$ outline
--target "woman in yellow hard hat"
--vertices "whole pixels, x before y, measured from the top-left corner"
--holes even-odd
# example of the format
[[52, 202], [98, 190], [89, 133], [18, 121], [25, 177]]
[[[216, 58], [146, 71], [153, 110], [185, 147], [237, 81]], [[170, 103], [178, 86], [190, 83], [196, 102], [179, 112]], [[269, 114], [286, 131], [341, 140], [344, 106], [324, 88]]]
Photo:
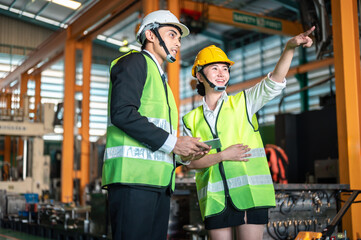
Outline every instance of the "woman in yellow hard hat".
[[199, 204], [203, 220], [212, 240], [229, 240], [234, 239], [232, 235], [232, 227], [236, 228], [237, 239], [258, 240], [263, 238], [264, 225], [268, 222], [268, 208], [275, 207], [275, 197], [272, 179], [270, 173], [262, 140], [258, 130], [258, 123], [255, 113], [269, 101], [282, 92], [286, 85], [285, 77], [289, 69], [295, 50], [298, 46], [309, 47], [313, 44], [309, 34], [313, 33], [314, 27], [309, 30], [292, 38], [288, 41], [282, 54], [273, 72], [269, 73], [260, 83], [233, 96], [227, 96], [226, 90], [230, 77], [230, 67], [234, 64], [221, 49], [213, 45], [202, 49], [196, 57], [192, 70], [192, 75], [198, 79], [197, 92], [203, 96], [203, 104], [199, 107], [186, 114], [183, 118], [184, 130], [184, 135], [200, 138], [204, 141], [219, 138], [220, 144], [199, 160], [191, 162], [187, 167], [191, 169], [197, 169], [196, 182]]

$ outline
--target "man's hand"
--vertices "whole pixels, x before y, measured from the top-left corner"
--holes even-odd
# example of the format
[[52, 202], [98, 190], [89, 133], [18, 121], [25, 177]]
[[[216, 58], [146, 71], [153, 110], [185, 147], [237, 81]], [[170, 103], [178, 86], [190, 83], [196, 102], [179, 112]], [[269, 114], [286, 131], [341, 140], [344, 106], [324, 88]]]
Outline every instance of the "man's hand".
[[290, 39], [287, 43], [287, 48], [293, 49], [297, 47], [302, 45], [304, 47], [311, 47], [313, 43], [312, 39], [308, 36], [315, 30], [315, 26], [314, 26], [308, 30], [307, 31], [296, 36]]
[[173, 153], [180, 155], [183, 161], [196, 160], [202, 157], [206, 154], [208, 153], [211, 148], [211, 147], [204, 143], [200, 142], [199, 143], [200, 138], [195, 138], [187, 136], [181, 136], [177, 138], [177, 141], [175, 146], [173, 150]]

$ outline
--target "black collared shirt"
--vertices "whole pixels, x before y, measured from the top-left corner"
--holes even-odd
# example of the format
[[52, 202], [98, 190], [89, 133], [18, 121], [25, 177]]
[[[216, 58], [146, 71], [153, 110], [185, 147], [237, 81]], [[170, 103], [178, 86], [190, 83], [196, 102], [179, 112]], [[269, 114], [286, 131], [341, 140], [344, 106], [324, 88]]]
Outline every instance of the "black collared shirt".
[[[141, 116], [138, 110], [141, 104], [140, 100], [142, 96], [143, 90], [147, 77], [147, 63], [144, 55], [148, 56], [152, 59], [146, 52], [140, 53], [132, 53], [122, 58], [111, 68], [110, 79], [112, 83], [111, 99], [110, 104], [110, 113], [111, 123], [133, 138], [145, 145], [153, 151], [158, 150], [164, 143], [167, 140], [169, 133], [149, 122], [145, 116]], [[171, 185], [162, 188], [129, 184], [128, 186], [151, 191], [166, 191], [171, 192]]]
[[149, 122], [145, 116], [141, 116], [138, 110], [141, 104], [140, 100], [142, 96], [143, 90], [147, 76], [147, 65], [144, 54], [148, 53], [143, 52], [141, 53], [132, 53], [120, 59], [111, 69], [110, 78], [112, 82], [111, 102], [110, 111], [111, 123], [133, 138], [145, 145], [153, 151], [158, 150], [164, 143], [167, 140], [169, 133]]

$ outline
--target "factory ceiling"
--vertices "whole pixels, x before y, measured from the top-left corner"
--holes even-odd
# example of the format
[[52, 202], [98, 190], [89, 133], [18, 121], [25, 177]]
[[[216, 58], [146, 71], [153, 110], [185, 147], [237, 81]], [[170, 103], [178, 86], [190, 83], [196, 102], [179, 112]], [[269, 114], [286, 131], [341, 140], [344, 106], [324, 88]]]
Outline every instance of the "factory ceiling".
[[[271, 33], [265, 32], [255, 26], [252, 28], [244, 28], [241, 26], [232, 25], [222, 21], [212, 20], [213, 13], [220, 9], [241, 11], [241, 15], [245, 13], [253, 14], [256, 16], [264, 16], [286, 21], [290, 23], [296, 22], [300, 23], [299, 0], [208, 0], [198, 1], [180, 0], [181, 8], [181, 21], [185, 22], [193, 34], [182, 40], [182, 66], [188, 66], [193, 61], [194, 57], [201, 48], [213, 44], [229, 50], [232, 46], [232, 42], [248, 36], [256, 35], [256, 39]], [[62, 6], [68, 1], [64, 0], [0, 0], [0, 14], [12, 17], [27, 22], [40, 25], [54, 30], [63, 29], [75, 21], [85, 12], [100, 1], [94, 0], [85, 0], [69, 1], [70, 4], [79, 3], [78, 5], [72, 6]], [[110, 47], [117, 48], [125, 44], [134, 49], [139, 49], [139, 45], [135, 39], [135, 29], [142, 16], [141, 7], [141, 1], [134, 1], [139, 7], [125, 18], [108, 28], [103, 32], [97, 34], [95, 38], [98, 43], [102, 43]], [[160, 9], [166, 9], [167, 1], [160, 1]], [[293, 35], [280, 29], [279, 33], [283, 32], [287, 35]], [[92, 31], [93, 25], [86, 31]], [[263, 34], [255, 33], [255, 31], [261, 32]], [[293, 29], [292, 25], [289, 29]]]

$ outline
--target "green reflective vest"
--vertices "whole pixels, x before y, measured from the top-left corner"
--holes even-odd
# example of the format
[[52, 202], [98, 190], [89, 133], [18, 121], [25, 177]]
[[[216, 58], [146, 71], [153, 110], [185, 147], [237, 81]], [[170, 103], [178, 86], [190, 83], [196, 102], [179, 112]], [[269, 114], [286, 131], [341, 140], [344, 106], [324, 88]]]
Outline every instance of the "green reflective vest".
[[226, 197], [229, 196], [236, 208], [243, 210], [260, 207], [271, 207], [275, 206], [275, 197], [273, 184], [262, 141], [258, 129], [258, 122], [255, 114], [252, 119], [248, 119], [244, 91], [234, 96], [228, 96], [228, 100], [223, 102], [216, 121], [215, 133], [213, 136], [211, 128], [204, 117], [203, 110], [203, 106], [198, 107], [187, 114], [182, 118], [185, 125], [191, 132], [194, 137], [200, 137], [202, 141], [208, 140], [219, 137], [222, 144], [222, 149], [212, 149], [209, 154], [214, 154], [227, 148], [232, 145], [241, 143], [246, 144], [251, 148], [251, 156], [248, 162], [232, 161], [225, 161], [207, 168], [198, 170], [196, 174], [196, 182], [198, 197], [202, 218], [208, 217], [220, 213], [225, 209]]
[[[112, 86], [112, 82], [110, 81], [108, 101], [108, 122], [106, 140], [106, 145], [102, 175], [102, 186], [106, 188], [108, 184], [118, 183], [156, 187], [165, 187], [172, 183], [172, 189], [174, 189], [175, 165], [172, 153], [168, 154], [161, 151], [152, 151], [133, 138], [129, 136], [124, 132], [110, 123], [110, 97]], [[141, 115], [147, 117], [148, 121], [176, 136], [177, 130], [178, 112], [172, 92], [168, 84], [166, 83], [168, 99], [163, 84], [157, 65], [150, 57], [144, 55], [147, 65], [147, 76], [143, 90], [141, 100], [141, 104], [138, 111]], [[110, 68], [113, 67], [123, 56], [113, 61]], [[169, 119], [171, 117], [171, 125]], [[127, 54], [132, 54], [134, 51]]]

